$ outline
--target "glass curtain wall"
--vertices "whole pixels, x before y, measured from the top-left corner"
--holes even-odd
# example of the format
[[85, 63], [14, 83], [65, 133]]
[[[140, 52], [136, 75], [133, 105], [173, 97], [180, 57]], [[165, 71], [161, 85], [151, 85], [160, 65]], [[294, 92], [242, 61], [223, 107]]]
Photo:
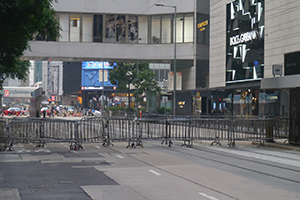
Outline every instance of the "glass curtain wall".
[[162, 34], [161, 43], [171, 43], [171, 25], [172, 15], [163, 15], [162, 18], [162, 31], [161, 29]]
[[[59, 17], [59, 22], [61, 26], [59, 41], [66, 42], [97, 42], [116, 43], [147, 44], [150, 42], [151, 44], [172, 43], [174, 42], [175, 32], [175, 28], [174, 15], [137, 16], [131, 15], [108, 15], [86, 14], [65, 14], [63, 13], [58, 15]], [[193, 42], [193, 33], [194, 21], [192, 12], [187, 14], [178, 14], [176, 20], [176, 43]], [[204, 35], [197, 30], [197, 41], [201, 43], [208, 43], [208, 34]], [[198, 15], [197, 23], [203, 19], [203, 15]], [[102, 40], [104, 36], [106, 40]]]
[[70, 42], [80, 42], [80, 15], [78, 14], [71, 14], [70, 17]]
[[146, 16], [139, 16], [138, 19], [138, 37], [139, 43], [146, 44], [148, 43], [148, 17]]
[[184, 19], [184, 40], [185, 44], [187, 42], [193, 42], [193, 26], [194, 28], [193, 21], [193, 14], [185, 14]]
[[160, 42], [160, 38], [161, 22], [160, 24], [161, 20], [161, 16], [152, 16], [151, 21], [152, 24], [151, 29], [152, 27], [151, 32], [151, 43], [154, 44], [159, 44]]
[[83, 14], [82, 17], [82, 42], [92, 42], [93, 40], [93, 36], [92, 32], [93, 28], [93, 20], [92, 15], [88, 14], [87, 16], [87, 14]]
[[138, 36], [139, 34], [138, 29], [139, 31], [138, 26], [137, 16], [129, 16], [128, 19], [128, 26], [127, 24], [128, 30], [128, 37], [129, 43], [137, 43], [138, 41]]

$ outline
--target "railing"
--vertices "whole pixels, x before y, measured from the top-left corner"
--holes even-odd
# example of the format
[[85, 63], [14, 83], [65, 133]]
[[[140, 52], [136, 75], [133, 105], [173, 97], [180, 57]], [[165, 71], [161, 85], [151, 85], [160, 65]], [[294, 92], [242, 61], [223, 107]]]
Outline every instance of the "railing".
[[135, 117], [101, 117], [97, 118], [83, 118], [80, 120], [72, 120], [53, 118], [12, 118], [0, 121], [0, 141], [3, 145], [2, 150], [7, 148], [12, 149], [12, 143], [27, 143], [32, 142], [37, 143], [37, 147], [43, 147], [45, 143], [56, 142], [70, 142], [70, 148], [75, 150], [83, 148], [83, 143], [99, 142], [104, 146], [108, 146], [113, 145], [113, 142], [119, 142], [124, 141], [128, 142], [128, 147], [143, 146], [143, 140], [160, 140], [162, 144], [172, 145], [174, 141], [183, 141], [182, 146], [192, 147], [194, 140], [211, 140], [213, 145], [221, 145], [221, 141], [228, 141], [229, 147], [235, 147], [235, 140], [252, 141], [258, 141], [261, 146], [265, 146], [265, 142], [269, 142], [279, 138], [288, 139], [289, 127], [289, 120], [284, 118], [272, 119], [257, 119], [207, 118], [194, 118], [186, 117], [182, 118], [166, 117], [153, 117], [139, 119]]

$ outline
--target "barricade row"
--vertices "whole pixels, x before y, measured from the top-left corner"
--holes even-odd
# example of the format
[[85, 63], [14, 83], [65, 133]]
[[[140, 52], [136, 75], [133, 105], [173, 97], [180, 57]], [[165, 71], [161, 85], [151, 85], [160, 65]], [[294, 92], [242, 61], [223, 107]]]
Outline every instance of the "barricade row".
[[288, 131], [289, 119], [211, 119], [195, 118], [191, 119], [187, 118], [174, 119], [157, 119], [153, 118], [149, 119], [139, 119], [131, 117], [103, 117], [99, 118], [84, 118], [80, 120], [53, 119], [43, 118], [19, 118], [8, 121], [0, 121], [0, 141], [2, 145], [1, 150], [12, 147], [12, 143], [27, 143], [32, 142], [37, 143], [37, 147], [42, 147], [45, 143], [56, 142], [71, 142], [70, 149], [81, 149], [83, 143], [90, 143], [95, 142], [100, 143], [104, 146], [113, 145], [113, 142], [128, 141], [128, 147], [143, 146], [142, 140], [159, 140], [170, 146], [173, 144], [171, 140], [183, 141], [183, 145], [191, 147], [194, 140], [213, 140], [212, 144], [220, 144], [220, 141], [228, 141], [228, 146], [234, 147], [236, 140], [259, 141], [263, 146], [266, 141], [270, 141], [277, 138], [288, 138]]

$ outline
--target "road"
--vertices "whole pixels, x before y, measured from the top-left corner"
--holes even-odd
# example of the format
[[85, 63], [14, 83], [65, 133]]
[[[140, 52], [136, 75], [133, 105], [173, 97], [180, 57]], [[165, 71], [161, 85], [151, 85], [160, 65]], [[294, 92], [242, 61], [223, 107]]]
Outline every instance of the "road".
[[170, 147], [162, 145], [160, 141], [149, 141], [144, 143], [144, 148], [126, 148], [127, 142], [114, 143], [114, 146], [104, 147], [99, 143], [84, 144], [85, 150], [75, 151], [69, 149], [69, 143], [52, 143], [46, 144], [45, 148], [35, 148], [35, 144], [14, 144], [15, 152], [0, 152], [0, 199], [73, 199], [82, 200], [86, 199], [109, 200], [115, 199], [130, 200], [167, 200], [182, 199], [225, 200], [240, 199], [244, 200], [257, 199], [270, 199], [274, 200], [291, 199], [300, 199], [300, 152], [268, 148], [257, 148], [250, 144], [237, 145], [237, 148], [229, 148], [225, 146], [210, 146], [208, 142], [195, 142], [193, 148], [181, 147], [182, 143], [176, 142]]

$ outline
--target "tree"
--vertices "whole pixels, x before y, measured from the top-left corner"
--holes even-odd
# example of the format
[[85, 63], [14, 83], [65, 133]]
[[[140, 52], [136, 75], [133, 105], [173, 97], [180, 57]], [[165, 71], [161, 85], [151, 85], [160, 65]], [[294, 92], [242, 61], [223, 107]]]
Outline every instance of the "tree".
[[128, 92], [128, 105], [130, 105], [130, 84], [132, 84], [135, 88], [134, 97], [135, 95], [136, 101], [136, 102], [140, 102], [143, 93], [151, 92], [156, 93], [160, 93], [161, 89], [158, 85], [157, 81], [154, 80], [154, 72], [149, 68], [149, 64], [145, 63], [140, 64], [134, 63], [117, 63], [114, 67], [114, 69], [109, 70], [109, 79], [111, 83], [118, 86], [118, 90], [127, 90]]
[[52, 3], [58, 1], [56, 0], [0, 0], [0, 90], [2, 90], [4, 80], [7, 78], [17, 78], [24, 81], [27, 77], [30, 64], [29, 61], [24, 60], [20, 60], [25, 50], [29, 48], [30, 50], [29, 42], [31, 39], [33, 34], [38, 34], [41, 36], [54, 40], [59, 36], [59, 24], [54, 15], [55, 11], [52, 7]]

